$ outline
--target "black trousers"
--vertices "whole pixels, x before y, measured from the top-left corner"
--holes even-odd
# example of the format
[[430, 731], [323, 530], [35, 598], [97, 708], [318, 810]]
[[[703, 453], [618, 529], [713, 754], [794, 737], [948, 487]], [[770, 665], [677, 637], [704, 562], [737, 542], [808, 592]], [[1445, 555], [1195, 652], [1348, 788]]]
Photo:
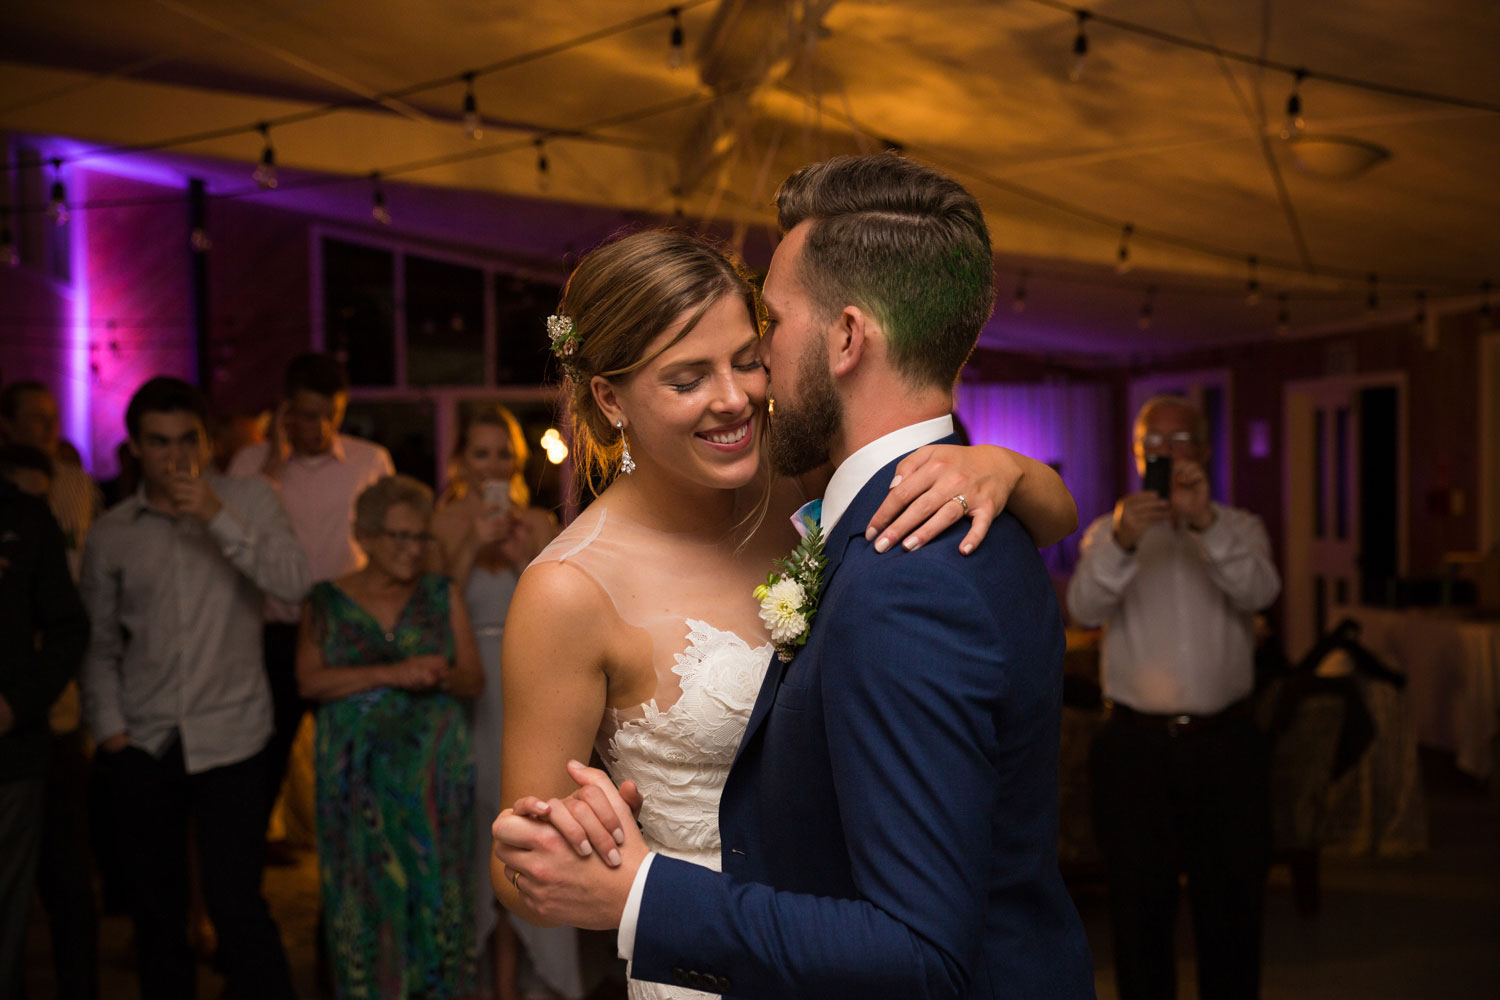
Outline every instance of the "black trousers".
[[143, 1000], [192, 1000], [196, 991], [196, 964], [185, 937], [188, 902], [187, 835], [191, 816], [198, 850], [206, 907], [219, 936], [218, 957], [235, 997], [280, 1000], [295, 996], [279, 931], [261, 893], [268, 755], [265, 749], [245, 761], [187, 775], [180, 742], [175, 742], [159, 759], [134, 747], [100, 757], [113, 770], [108, 785], [120, 797], [115, 810], [131, 860], [128, 889]]
[[39, 862], [37, 886], [48, 917], [58, 1000], [95, 1000], [98, 996], [98, 914], [88, 842], [87, 799], [90, 763], [82, 729], [52, 737], [48, 767], [43, 839]]
[[37, 862], [43, 822], [44, 784], [40, 777], [0, 781], [0, 997], [21, 997], [24, 985], [27, 934], [30, 905], [34, 892]]
[[1247, 714], [1205, 729], [1172, 735], [1168, 730], [1115, 716], [1096, 735], [1090, 762], [1095, 829], [1106, 863], [1119, 995], [1124, 1000], [1170, 1000], [1176, 992], [1175, 929], [1180, 874], [1186, 874], [1197, 952], [1199, 994], [1202, 1000], [1250, 1000], [1259, 996], [1262, 906], [1270, 846], [1266, 741]]
[[290, 752], [303, 717], [314, 704], [300, 697], [295, 674], [295, 665], [299, 625], [273, 622], [265, 625], [263, 631], [263, 659], [273, 701], [274, 734], [268, 747], [270, 780], [268, 801], [266, 806], [268, 819], [284, 779]]

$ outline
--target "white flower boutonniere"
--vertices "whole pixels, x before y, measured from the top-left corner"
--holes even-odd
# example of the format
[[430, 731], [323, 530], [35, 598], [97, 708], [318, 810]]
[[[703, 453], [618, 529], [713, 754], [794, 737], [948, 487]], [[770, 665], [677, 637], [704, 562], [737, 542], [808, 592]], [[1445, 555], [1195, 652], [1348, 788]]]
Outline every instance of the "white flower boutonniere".
[[791, 555], [775, 562], [780, 572], [769, 573], [766, 583], [755, 588], [754, 595], [760, 602], [760, 617], [770, 631], [779, 660], [790, 663], [799, 647], [805, 644], [816, 612], [826, 558], [823, 552], [823, 536], [820, 527], [809, 519], [807, 533]]

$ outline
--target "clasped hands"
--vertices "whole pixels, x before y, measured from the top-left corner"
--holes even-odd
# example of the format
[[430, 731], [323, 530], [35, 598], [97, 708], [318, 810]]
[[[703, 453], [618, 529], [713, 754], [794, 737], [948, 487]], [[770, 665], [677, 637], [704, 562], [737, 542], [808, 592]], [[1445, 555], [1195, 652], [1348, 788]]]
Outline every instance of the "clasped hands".
[[542, 922], [592, 929], [618, 928], [635, 876], [648, 851], [633, 817], [643, 801], [633, 782], [626, 782], [617, 790], [607, 773], [570, 760], [567, 773], [581, 787], [566, 799], [525, 797], [499, 814], [492, 826], [494, 856], [504, 864], [504, 880], [510, 887], [496, 883], [497, 893], [515, 890], [523, 906]]

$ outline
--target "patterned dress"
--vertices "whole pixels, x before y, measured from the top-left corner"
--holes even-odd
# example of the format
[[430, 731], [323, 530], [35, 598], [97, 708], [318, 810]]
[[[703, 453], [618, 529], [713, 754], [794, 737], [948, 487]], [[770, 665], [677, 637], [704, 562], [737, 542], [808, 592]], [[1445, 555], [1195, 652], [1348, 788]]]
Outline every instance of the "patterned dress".
[[[326, 928], [338, 999], [403, 1000], [408, 997], [440, 1000], [474, 992], [472, 859], [474, 766], [469, 727], [463, 703], [448, 694], [379, 687], [325, 703], [318, 709], [315, 754], [319, 862]], [[418, 654], [453, 654], [448, 580], [434, 573], [420, 579], [391, 632], [384, 632], [376, 620], [333, 583], [318, 583], [309, 596], [314, 621], [322, 623], [322, 649], [327, 666], [354, 669], [394, 663]]]

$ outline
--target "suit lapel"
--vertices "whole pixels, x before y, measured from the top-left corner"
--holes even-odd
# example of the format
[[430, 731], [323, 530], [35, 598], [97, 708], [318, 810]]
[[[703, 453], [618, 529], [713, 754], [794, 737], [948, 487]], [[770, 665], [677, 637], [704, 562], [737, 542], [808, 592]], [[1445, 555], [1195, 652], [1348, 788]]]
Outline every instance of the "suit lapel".
[[[890, 481], [897, 466], [905, 454], [894, 459], [865, 483], [824, 542], [824, 551], [827, 561], [824, 571], [820, 599], [828, 593], [830, 582], [844, 560], [845, 555], [856, 539], [863, 540], [865, 527], [888, 493]], [[773, 653], [760, 691], [736, 755], [736, 761], [742, 756], [769, 712], [789, 665], [780, 661]], [[932, 443], [943, 444], [956, 444], [958, 439], [950, 435]], [[813, 629], [818, 628], [815, 617]], [[820, 603], [819, 614], [824, 610]]]

